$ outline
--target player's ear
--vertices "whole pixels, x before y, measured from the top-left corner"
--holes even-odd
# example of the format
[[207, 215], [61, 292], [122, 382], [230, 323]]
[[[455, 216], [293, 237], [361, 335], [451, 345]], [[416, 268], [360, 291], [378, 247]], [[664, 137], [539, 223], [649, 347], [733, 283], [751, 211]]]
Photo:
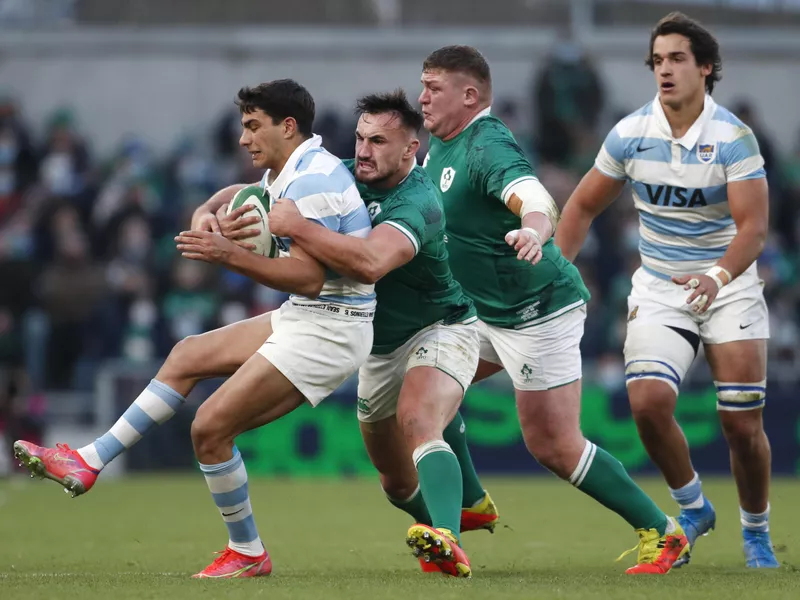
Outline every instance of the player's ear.
[[283, 134], [285, 139], [288, 139], [294, 136], [297, 131], [297, 125], [296, 120], [292, 117], [288, 117], [283, 120]]
[[471, 108], [479, 104], [481, 94], [477, 87], [470, 85], [465, 88], [464, 93], [464, 103], [465, 107]]
[[416, 155], [420, 145], [419, 139], [413, 138], [406, 147], [404, 154], [404, 159], [407, 159], [411, 157]]

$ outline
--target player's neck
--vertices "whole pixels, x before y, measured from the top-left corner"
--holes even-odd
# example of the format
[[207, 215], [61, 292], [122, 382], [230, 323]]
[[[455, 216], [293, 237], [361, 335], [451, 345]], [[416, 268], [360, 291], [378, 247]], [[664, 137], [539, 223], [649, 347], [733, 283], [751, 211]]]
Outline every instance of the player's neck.
[[453, 139], [466, 129], [477, 116], [489, 106], [488, 104], [486, 105], [481, 105], [469, 112], [458, 124], [456, 128], [446, 135], [440, 138], [443, 141], [449, 141]]
[[704, 109], [705, 99], [704, 93], [677, 107], [671, 107], [661, 102], [661, 105], [672, 132], [673, 138], [678, 139], [682, 138], [701, 115]]
[[277, 159], [274, 165], [270, 167], [271, 173], [273, 176], [273, 181], [279, 177], [286, 165], [289, 159], [296, 149], [306, 141], [306, 139], [299, 139], [295, 140], [293, 139], [283, 150]]

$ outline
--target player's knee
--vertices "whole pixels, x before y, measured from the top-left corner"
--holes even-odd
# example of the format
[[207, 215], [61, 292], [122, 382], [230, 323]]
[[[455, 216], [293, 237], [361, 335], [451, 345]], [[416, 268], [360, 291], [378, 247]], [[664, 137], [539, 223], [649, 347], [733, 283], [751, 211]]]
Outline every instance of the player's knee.
[[579, 430], [574, 432], [536, 431], [528, 431], [522, 432], [525, 444], [530, 453], [542, 466], [561, 477], [565, 477], [569, 475], [574, 467], [575, 455], [580, 456], [585, 444], [585, 440]]
[[625, 344], [625, 375], [632, 414], [639, 428], [656, 427], [672, 416], [680, 384], [682, 379], [695, 357], [697, 337], [693, 332], [679, 331], [663, 325], [643, 324], [629, 329]]
[[196, 455], [200, 457], [218, 446], [223, 439], [223, 432], [218, 419], [213, 418], [211, 414], [201, 406], [197, 412], [191, 426], [191, 438]]
[[638, 426], [660, 426], [668, 419], [672, 418], [677, 397], [676, 388], [657, 378], [651, 379], [638, 379], [628, 385], [628, 392], [632, 415]]
[[403, 501], [411, 497], [415, 492], [418, 486], [417, 478], [409, 477], [405, 477], [395, 474], [388, 474], [380, 473], [380, 479], [381, 485], [384, 492], [388, 498], [396, 500]]
[[161, 370], [168, 378], [184, 378], [189, 377], [196, 368], [199, 362], [198, 351], [198, 346], [202, 344], [199, 336], [195, 335], [191, 335], [184, 338], [177, 343], [170, 352]]
[[765, 436], [761, 411], [753, 410], [743, 410], [739, 411], [720, 411], [720, 417], [721, 427], [731, 449], [736, 453], [748, 453], [750, 449], [758, 445]]
[[558, 476], [564, 478], [570, 474], [570, 467], [572, 462], [570, 454], [567, 449], [559, 446], [547, 448], [539, 446], [528, 446], [528, 450], [538, 463]]

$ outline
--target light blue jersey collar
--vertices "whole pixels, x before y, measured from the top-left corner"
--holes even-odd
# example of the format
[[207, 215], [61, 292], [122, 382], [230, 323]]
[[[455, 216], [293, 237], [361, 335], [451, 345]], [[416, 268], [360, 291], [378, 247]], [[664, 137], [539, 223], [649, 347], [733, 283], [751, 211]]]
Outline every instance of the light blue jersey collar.
[[272, 170], [267, 170], [262, 180], [262, 185], [269, 193], [271, 197], [277, 199], [294, 174], [297, 164], [303, 155], [312, 148], [321, 147], [322, 143], [321, 135], [313, 134], [311, 138], [305, 141], [294, 150], [288, 159], [282, 170], [271, 184], [268, 183], [272, 174]]

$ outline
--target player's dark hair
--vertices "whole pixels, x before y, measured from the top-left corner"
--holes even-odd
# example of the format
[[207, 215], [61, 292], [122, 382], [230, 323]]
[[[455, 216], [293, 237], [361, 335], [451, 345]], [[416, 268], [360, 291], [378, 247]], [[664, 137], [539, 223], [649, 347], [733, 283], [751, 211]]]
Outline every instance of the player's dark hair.
[[686, 37], [689, 41], [696, 63], [700, 66], [710, 65], [712, 69], [705, 81], [706, 90], [711, 94], [717, 81], [721, 79], [722, 62], [718, 40], [704, 27], [697, 21], [680, 12], [675, 11], [665, 16], [658, 22], [651, 32], [649, 51], [645, 61], [650, 70], [654, 70], [653, 52], [654, 42], [657, 37], [673, 34], [678, 34]]
[[367, 95], [357, 100], [355, 111], [356, 115], [367, 114], [373, 115], [387, 113], [396, 113], [404, 126], [416, 133], [419, 133], [424, 121], [422, 114], [411, 105], [403, 89], [398, 89], [392, 92], [380, 94], [373, 94]]
[[282, 79], [260, 84], [254, 87], [244, 87], [239, 90], [235, 101], [241, 113], [251, 113], [259, 109], [272, 118], [273, 124], [277, 124], [287, 118], [291, 117], [296, 121], [298, 130], [304, 137], [312, 137], [312, 127], [315, 115], [315, 104], [313, 98], [306, 88], [295, 81], [290, 79]]
[[463, 45], [452, 45], [443, 47], [431, 53], [425, 60], [423, 64], [423, 71], [438, 70], [466, 74], [474, 78], [479, 82], [491, 87], [491, 75], [488, 63], [481, 53], [474, 47]]

